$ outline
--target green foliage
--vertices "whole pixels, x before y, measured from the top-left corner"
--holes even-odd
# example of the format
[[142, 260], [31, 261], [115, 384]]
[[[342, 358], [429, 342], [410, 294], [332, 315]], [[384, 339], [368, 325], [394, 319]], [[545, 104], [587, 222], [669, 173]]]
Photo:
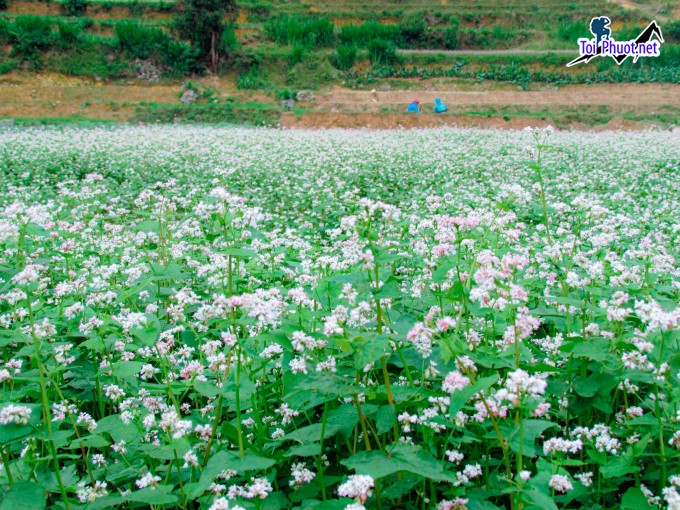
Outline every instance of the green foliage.
[[12, 33], [11, 28], [11, 23], [4, 19], [0, 18], [0, 44], [6, 44], [10, 42]]
[[87, 8], [87, 0], [64, 0], [62, 4], [62, 11], [68, 16], [79, 16], [85, 12]]
[[193, 48], [186, 44], [175, 40], [160, 28], [145, 26], [131, 21], [124, 21], [116, 23], [115, 30], [117, 47], [131, 57], [143, 59], [151, 59], [158, 63], [162, 63], [182, 76], [201, 71], [199, 60], [198, 50]]
[[242, 73], [237, 77], [236, 84], [237, 89], [242, 90], [258, 90], [262, 89], [267, 84], [260, 74], [259, 67], [253, 67], [247, 71]]
[[307, 16], [299, 16], [279, 15], [279, 16], [268, 19], [265, 25], [265, 33], [269, 39], [280, 44], [290, 45], [301, 44], [312, 48], [325, 47], [332, 45], [334, 41], [334, 25], [327, 17]]
[[280, 100], [295, 100], [296, 98], [296, 94], [295, 92], [288, 89], [284, 89], [282, 90], [277, 92], [277, 95]]
[[228, 24], [224, 26], [222, 37], [222, 46], [225, 51], [230, 54], [237, 50], [238, 46], [238, 42], [234, 28], [234, 24]]
[[287, 80], [287, 84], [297, 89], [315, 89], [321, 86], [329, 84], [338, 79], [338, 72], [331, 64], [327, 57], [310, 53], [300, 62], [291, 69], [288, 73]]
[[389, 41], [398, 46], [402, 41], [401, 30], [398, 25], [386, 25], [374, 20], [369, 20], [361, 25], [349, 24], [342, 26], [340, 34], [340, 39], [343, 44], [352, 45], [359, 47], [366, 48], [372, 41], [377, 39], [385, 41]]
[[668, 38], [667, 40], [675, 42], [680, 44], [680, 20], [678, 20], [673, 22], [669, 23], [663, 27], [664, 36]]
[[152, 104], [138, 107], [131, 121], [136, 122], [156, 123], [160, 122], [167, 123], [177, 122], [188, 123], [225, 123], [261, 126], [270, 126], [276, 124], [279, 118], [279, 110], [272, 108], [264, 108], [259, 105], [204, 104], [180, 105], [162, 105]]
[[51, 47], [53, 41], [52, 36], [52, 25], [49, 19], [43, 17], [31, 15], [22, 15], [16, 17], [13, 25], [11, 29], [10, 41], [13, 45], [12, 55], [18, 56], [24, 61], [28, 61], [31, 67], [36, 70], [42, 66], [41, 52]]
[[0, 11], [5, 10], [7, 9], [8, 5], [8, 0], [0, 0]]
[[357, 55], [357, 47], [352, 44], [347, 45], [341, 45], [337, 46], [336, 51], [335, 64], [337, 68], [341, 70], [346, 71], [350, 70], [354, 65], [356, 61]]
[[118, 48], [126, 52], [131, 56], [136, 58], [147, 59], [153, 54], [160, 53], [164, 53], [168, 46], [171, 38], [168, 34], [161, 29], [156, 27], [149, 27], [133, 21], [120, 21], [115, 26], [115, 34]]
[[399, 24], [399, 28], [400, 38], [405, 48], [417, 48], [421, 47], [428, 29], [427, 23], [422, 13], [415, 13], [406, 17], [404, 21]]
[[16, 60], [9, 59], [3, 56], [0, 56], [0, 74], [8, 73], [17, 68], [18, 64]]
[[480, 81], [486, 80], [505, 81], [518, 84], [525, 88], [529, 88], [531, 83], [549, 83], [561, 85], [572, 84], [644, 82], [658, 82], [675, 83], [680, 80], [680, 47], [676, 45], [663, 45], [660, 57], [654, 58], [641, 58], [636, 64], [629, 59], [619, 66], [610, 59], [600, 59], [595, 66], [581, 68], [574, 73], [561, 70], [564, 59], [558, 55], [541, 57], [541, 62], [558, 66], [560, 70], [552, 71], [536, 70], [531, 72], [527, 65], [533, 63], [531, 56], [514, 56], [499, 60], [506, 63], [489, 63], [487, 58], [476, 57], [476, 63], [479, 68], [473, 71], [466, 68], [467, 61], [461, 60], [449, 67], [397, 67], [393, 65], [384, 65], [378, 66], [364, 73], [350, 73], [347, 78], [361, 85], [387, 78], [416, 78], [425, 79], [439, 77], [453, 77], [473, 79]]
[[587, 37], [588, 38], [592, 36], [587, 25], [583, 22], [569, 22], [567, 23], [563, 23], [557, 26], [555, 35], [557, 40], [565, 42], [570, 42], [575, 44], [579, 38]]
[[247, 17], [250, 22], [265, 22], [270, 16], [273, 9], [273, 5], [269, 3], [259, 3], [248, 6], [248, 12]]
[[375, 39], [370, 42], [368, 46], [369, 57], [372, 65], [389, 65], [394, 63], [398, 60], [395, 46], [392, 42], [381, 39]]
[[216, 72], [219, 64], [221, 55], [228, 51], [224, 43], [230, 41], [230, 36], [225, 42], [223, 35], [225, 28], [224, 17], [233, 17], [236, 11], [236, 4], [234, 0], [184, 0], [178, 6], [174, 24], [180, 38], [190, 41], [200, 58], [208, 62], [212, 71]]
[[105, 79], [112, 79], [130, 75], [132, 71], [130, 64], [125, 60], [120, 58], [112, 59], [108, 58], [109, 52], [116, 49], [103, 45], [85, 44], [81, 42], [77, 46], [66, 51], [50, 54], [46, 63], [48, 67], [62, 74], [71, 76], [98, 77]]
[[445, 29], [444, 42], [444, 46], [446, 49], [453, 50], [459, 49], [460, 45], [459, 26], [459, 18], [451, 16], [451, 25]]
[[58, 43], [60, 47], [66, 49], [71, 47], [80, 41], [83, 31], [81, 24], [77, 23], [71, 23], [63, 21], [58, 21]]
[[302, 61], [308, 48], [304, 45], [299, 43], [295, 43], [291, 49], [289, 57], [289, 63], [291, 67], [297, 64]]

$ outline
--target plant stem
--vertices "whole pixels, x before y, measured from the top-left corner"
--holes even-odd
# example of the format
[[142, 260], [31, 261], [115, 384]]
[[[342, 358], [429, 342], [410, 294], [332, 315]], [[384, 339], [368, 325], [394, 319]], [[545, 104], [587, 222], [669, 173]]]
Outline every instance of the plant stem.
[[235, 381], [235, 396], [236, 418], [237, 431], [239, 448], [240, 457], [244, 459], [244, 447], [241, 417], [240, 388], [241, 357], [240, 346], [236, 345], [236, 349], [237, 361]]
[[[203, 469], [207, 464], [209, 459], [212, 446], [216, 436], [218, 425], [221, 419], [224, 395], [222, 391], [218, 398], [217, 406], [210, 438], [207, 444], [202, 467]], [[229, 373], [232, 351], [231, 349], [227, 356], [225, 369], [223, 377], [223, 384], [225, 384]]]

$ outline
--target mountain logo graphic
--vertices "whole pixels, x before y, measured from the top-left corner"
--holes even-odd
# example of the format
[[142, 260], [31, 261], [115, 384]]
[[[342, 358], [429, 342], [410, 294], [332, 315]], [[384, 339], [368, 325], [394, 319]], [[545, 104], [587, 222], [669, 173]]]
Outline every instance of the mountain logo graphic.
[[660, 46], [664, 41], [661, 29], [655, 21], [650, 22], [635, 39], [621, 42], [613, 39], [610, 26], [611, 20], [605, 16], [601, 16], [592, 19], [590, 25], [590, 32], [595, 38], [591, 39], [583, 38], [578, 39], [579, 50], [580, 56], [567, 64], [567, 68], [582, 63], [586, 63], [596, 57], [611, 57], [619, 65], [629, 57], [633, 58], [635, 63], [641, 57], [658, 57], [660, 53]]

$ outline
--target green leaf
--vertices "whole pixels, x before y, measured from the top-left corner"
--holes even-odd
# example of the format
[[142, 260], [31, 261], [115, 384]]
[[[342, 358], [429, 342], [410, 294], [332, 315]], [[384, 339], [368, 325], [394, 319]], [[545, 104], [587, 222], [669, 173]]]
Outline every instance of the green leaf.
[[120, 378], [128, 378], [138, 375], [144, 363], [137, 361], [120, 361], [115, 363], [112, 367], [114, 376]]
[[543, 510], [558, 510], [558, 508], [554, 501], [551, 497], [535, 488], [531, 488], [533, 489], [525, 492], [528, 499], [539, 508]]
[[359, 474], [365, 474], [377, 479], [402, 471], [410, 472], [419, 476], [436, 481], [447, 481], [452, 482], [456, 479], [454, 475], [444, 471], [442, 463], [418, 446], [399, 443], [389, 455], [382, 451], [362, 451], [340, 462], [349, 469], [353, 469]]
[[606, 361], [610, 356], [609, 351], [611, 343], [606, 340], [602, 339], [591, 339], [593, 340], [583, 341], [570, 344], [566, 344], [559, 350], [563, 350], [568, 353], [570, 348], [573, 344], [571, 351], [575, 357], [580, 357], [590, 359], [596, 361]]
[[395, 423], [396, 423], [397, 415], [396, 409], [394, 405], [385, 405], [381, 406], [376, 415], [376, 426], [378, 434], [382, 434], [392, 429]]
[[231, 248], [224, 251], [225, 254], [237, 257], [241, 257], [248, 258], [257, 256], [257, 253], [251, 250], [234, 248]]
[[168, 493], [174, 488], [170, 485], [160, 485], [153, 487], [147, 487], [138, 491], [133, 492], [124, 497], [127, 500], [155, 505], [162, 505], [166, 504], [171, 505], [177, 503], [179, 499], [174, 495]]
[[291, 457], [295, 456], [302, 457], [316, 456], [321, 454], [321, 447], [319, 443], [313, 443], [309, 444], [305, 444], [297, 445], [292, 446], [286, 454], [283, 455], [286, 457]]
[[374, 294], [374, 299], [391, 299], [403, 297], [403, 293], [399, 287], [399, 282], [395, 280], [390, 280], [381, 287], [378, 292]]
[[125, 440], [127, 444], [131, 443], [140, 436], [139, 429], [133, 423], [127, 424], [123, 423], [120, 418], [120, 415], [116, 414], [107, 416], [98, 421], [97, 432], [100, 433], [109, 433], [114, 442], [118, 443], [122, 440]]
[[[522, 454], [531, 457], [536, 456], [535, 443], [536, 439], [546, 430], [557, 425], [556, 424], [545, 420], [525, 419], [522, 425]], [[520, 446], [520, 425], [516, 424], [509, 435], [509, 444], [512, 450], [518, 453]]]
[[211, 397], [217, 396], [223, 392], [222, 388], [217, 387], [214, 382], [196, 379], [193, 383], [195, 390], [200, 394], [204, 396]]
[[97, 434], [98, 435], [92, 435], [86, 436], [73, 440], [69, 446], [70, 449], [85, 447], [104, 448], [110, 445], [110, 441], [101, 435]]
[[159, 233], [159, 222], [156, 220], [145, 220], [135, 225], [135, 229], [140, 232], [154, 232]]
[[26, 234], [30, 236], [41, 237], [46, 237], [49, 235], [45, 229], [46, 228], [34, 223], [32, 223], [27, 226], [26, 230]]
[[186, 452], [191, 448], [186, 440], [187, 439], [179, 439], [175, 444], [165, 445], [160, 447], [152, 445], [144, 445], [140, 450], [145, 452], [152, 458], [164, 460], [172, 460], [176, 458], [181, 459]]
[[639, 487], [630, 487], [623, 496], [621, 502], [621, 510], [640, 510], [650, 508], [650, 506], [646, 497]]
[[0, 496], [0, 510], [41, 510], [46, 508], [46, 492], [44, 488], [37, 484], [25, 481], [20, 481], [16, 483]]
[[454, 392], [451, 396], [451, 401], [449, 411], [449, 415], [453, 421], [456, 415], [468, 401], [468, 400], [481, 391], [485, 391], [498, 380], [498, 374], [493, 375], [480, 379], [473, 385], [469, 385], [460, 390]]
[[390, 340], [387, 335], [382, 335], [366, 333], [362, 336], [355, 337], [352, 343], [354, 351], [354, 358], [358, 367], [361, 369], [369, 363], [378, 361], [384, 354], [389, 345]]
[[577, 377], [574, 381], [572, 386], [575, 392], [580, 396], [588, 398], [592, 397], [596, 394], [599, 387], [596, 381], [591, 380], [591, 378], [587, 378]]

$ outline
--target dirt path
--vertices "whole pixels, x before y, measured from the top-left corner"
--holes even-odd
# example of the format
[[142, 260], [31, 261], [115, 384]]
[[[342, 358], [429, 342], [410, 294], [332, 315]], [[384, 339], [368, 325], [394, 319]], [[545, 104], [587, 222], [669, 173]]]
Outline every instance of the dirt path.
[[548, 107], [563, 106], [567, 107], [600, 105], [622, 107], [636, 111], [652, 111], [662, 105], [680, 105], [680, 85], [676, 84], [613, 84], [573, 85], [533, 91], [501, 90], [458, 90], [454, 88], [442, 88], [430, 90], [410, 91], [362, 91], [338, 88], [325, 95], [317, 95], [315, 107], [326, 109], [349, 107], [359, 111], [364, 107], [368, 110], [375, 111], [385, 107], [404, 107], [417, 97], [422, 105], [433, 104], [435, 98], [440, 97], [451, 109], [457, 105], [476, 106], [505, 106]]
[[[500, 123], [500, 127], [516, 127], [530, 123], [546, 124], [552, 115], [571, 116], [596, 115], [619, 116], [629, 114], [646, 115], [663, 114], [671, 118], [680, 117], [680, 84], [621, 84], [575, 85], [560, 87], [544, 87], [538, 90], [523, 91], [507, 84], [485, 83], [471, 85], [453, 81], [430, 80], [413, 82], [420, 89], [376, 91], [356, 90], [337, 86], [330, 90], [314, 93], [314, 100], [298, 103], [309, 112], [303, 122], [290, 115], [282, 116], [282, 123], [291, 127], [327, 126], [420, 127], [439, 125], [483, 125]], [[0, 75], [0, 117], [30, 118], [61, 117], [79, 117], [124, 121], [130, 118], [138, 108], [144, 109], [151, 103], [162, 105], [179, 105], [181, 82], [151, 85], [133, 80], [126, 83], [107, 83], [52, 74], [35, 75], [24, 71]], [[216, 89], [219, 102], [279, 104], [273, 96], [236, 90], [233, 82], [223, 78], [203, 78], [196, 80]], [[419, 97], [423, 113], [430, 112], [435, 98], [439, 97], [450, 107], [447, 116], [407, 116], [402, 113], [415, 97]]]

